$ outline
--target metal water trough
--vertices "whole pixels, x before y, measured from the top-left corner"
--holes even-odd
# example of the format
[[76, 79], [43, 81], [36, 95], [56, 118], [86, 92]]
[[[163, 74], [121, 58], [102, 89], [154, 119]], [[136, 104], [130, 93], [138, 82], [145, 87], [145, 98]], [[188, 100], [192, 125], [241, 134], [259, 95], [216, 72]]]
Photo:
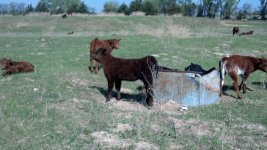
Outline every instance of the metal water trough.
[[164, 102], [171, 100], [175, 101], [183, 106], [200, 106], [212, 104], [219, 100], [219, 92], [220, 88], [219, 83], [220, 80], [218, 70], [214, 70], [207, 74], [202, 76], [196, 73], [188, 72], [180, 71], [182, 72], [172, 71], [165, 72], [163, 71], [159, 71], [158, 76], [154, 78], [153, 86], [154, 90], [154, 97], [155, 101]]

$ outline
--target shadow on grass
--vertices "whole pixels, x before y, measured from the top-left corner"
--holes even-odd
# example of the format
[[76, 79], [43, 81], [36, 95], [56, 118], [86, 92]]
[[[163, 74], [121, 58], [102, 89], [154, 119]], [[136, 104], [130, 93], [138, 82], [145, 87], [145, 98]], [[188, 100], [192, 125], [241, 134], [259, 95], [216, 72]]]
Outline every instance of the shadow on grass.
[[[121, 91], [121, 100], [126, 101], [135, 101], [139, 103], [143, 103], [143, 102], [145, 98], [145, 94], [144, 96], [141, 92], [143, 88], [143, 87], [140, 86], [136, 88], [138, 89], [136, 90], [141, 91], [137, 94], [122, 93]], [[92, 86], [88, 87], [90, 88], [99, 90], [102, 95], [106, 97], [108, 93], [107, 89], [102, 87]], [[115, 99], [117, 95], [117, 91], [116, 93], [114, 89], [113, 89], [112, 94], [112, 98], [114, 97]]]
[[252, 84], [257, 86], [258, 87], [263, 89], [267, 89], [267, 82], [252, 82]]

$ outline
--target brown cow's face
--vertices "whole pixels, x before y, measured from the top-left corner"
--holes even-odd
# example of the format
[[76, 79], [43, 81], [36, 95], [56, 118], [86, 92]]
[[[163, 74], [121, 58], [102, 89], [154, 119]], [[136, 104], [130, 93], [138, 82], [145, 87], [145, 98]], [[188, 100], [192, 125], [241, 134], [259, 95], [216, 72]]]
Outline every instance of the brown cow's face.
[[112, 48], [119, 49], [120, 45], [119, 41], [120, 43], [120, 39], [113, 39], [111, 40], [110, 41], [110, 46], [111, 44]]
[[9, 59], [3, 58], [5, 59], [1, 59], [0, 62], [1, 67], [2, 65], [1, 69], [3, 70], [7, 68], [9, 64], [9, 63], [13, 60]]

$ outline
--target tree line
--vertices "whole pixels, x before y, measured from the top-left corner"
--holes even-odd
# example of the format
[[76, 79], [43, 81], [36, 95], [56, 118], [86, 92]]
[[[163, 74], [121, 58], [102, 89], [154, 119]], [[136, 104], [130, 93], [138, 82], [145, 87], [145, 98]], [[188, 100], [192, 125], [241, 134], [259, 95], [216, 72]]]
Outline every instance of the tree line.
[[260, 15], [262, 20], [267, 18], [265, 16], [267, 12], [266, 6], [267, 8], [267, 0], [260, 0], [260, 7], [256, 10], [252, 10], [252, 5], [248, 3], [243, 4], [242, 8], [237, 8], [238, 4], [239, 4], [240, 0], [199, 0], [197, 4], [191, 0], [132, 0], [128, 6], [123, 2], [120, 6], [116, 0], [111, 0], [104, 3], [104, 12], [111, 12], [124, 13], [125, 15], [129, 15], [133, 12], [137, 11], [141, 11], [145, 13], [145, 15], [157, 15], [161, 14], [166, 15], [182, 14], [184, 16], [191, 16], [204, 17], [215, 18], [215, 16], [219, 16], [221, 18], [226, 19], [230, 19], [235, 13], [237, 18], [237, 19], [242, 18], [247, 18], [248, 15]]
[[22, 3], [20, 3], [12, 2], [8, 4], [0, 4], [0, 14], [3, 15], [7, 14], [16, 15], [23, 15], [27, 14], [31, 12], [47, 12], [51, 14], [66, 13], [73, 13], [71, 12], [84, 13], [95, 14], [95, 9], [87, 6], [85, 3], [79, 0], [39, 0], [39, 1], [36, 6], [37, 7], [33, 7], [32, 4], [26, 5], [28, 4]]
[[[161, 14], [166, 15], [182, 14], [184, 16], [191, 16], [204, 17], [215, 18], [215, 16], [225, 19], [230, 19], [233, 15], [238, 19], [248, 18], [248, 16], [257, 15], [261, 17], [261, 19], [266, 20], [267, 8], [267, 0], [257, 0], [260, 2], [260, 6], [256, 10], [252, 10], [252, 5], [248, 3], [243, 4], [242, 8], [236, 8], [241, 0], [200, 0], [196, 3], [191, 0], [132, 0], [128, 6], [124, 3], [120, 4], [115, 0], [109, 0], [104, 3], [103, 10], [105, 12], [110, 12], [123, 13], [126, 15], [130, 15], [136, 11], [141, 11], [145, 13], [145, 15], [157, 15]], [[51, 14], [66, 13], [74, 12], [83, 13], [95, 14], [95, 9], [87, 6], [83, 1], [79, 0], [39, 0], [35, 8], [31, 4], [27, 5], [24, 3], [20, 3], [12, 2], [8, 4], [0, 4], [0, 15], [6, 14], [19, 15], [24, 15], [31, 12], [47, 12]]]

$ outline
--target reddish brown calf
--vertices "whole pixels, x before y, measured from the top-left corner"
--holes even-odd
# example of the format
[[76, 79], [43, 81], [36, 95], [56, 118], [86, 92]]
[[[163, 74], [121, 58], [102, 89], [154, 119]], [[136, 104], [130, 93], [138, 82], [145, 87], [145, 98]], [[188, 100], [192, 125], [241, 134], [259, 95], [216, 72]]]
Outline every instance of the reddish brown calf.
[[98, 73], [99, 66], [98, 62], [95, 62], [95, 66], [93, 66], [94, 64], [94, 59], [92, 58], [92, 54], [96, 52], [96, 50], [100, 49], [101, 48], [106, 49], [109, 54], [111, 53], [113, 49], [119, 49], [120, 46], [119, 41], [120, 43], [120, 39], [115, 39], [101, 40], [97, 38], [96, 38], [90, 42], [90, 50], [89, 54], [90, 62], [89, 70], [92, 72]]
[[[227, 73], [231, 78], [233, 81], [233, 85], [238, 98], [241, 99], [240, 90], [243, 89], [243, 93], [246, 93], [246, 82], [248, 78], [251, 73], [257, 70], [261, 70], [262, 71], [267, 72], [267, 60], [263, 58], [258, 58], [249, 56], [233, 55], [231, 56], [224, 56], [221, 60], [219, 64], [220, 72], [220, 97], [222, 94], [222, 87], [224, 82], [224, 78]], [[241, 75], [242, 79], [242, 81], [239, 87], [238, 86], [238, 75]]]
[[139, 79], [143, 82], [146, 90], [146, 103], [149, 107], [153, 105], [153, 98], [152, 94], [153, 94], [152, 88], [153, 80], [152, 69], [153, 65], [157, 67], [157, 61], [155, 57], [151, 56], [147, 56], [143, 58], [137, 59], [124, 59], [113, 57], [110, 53], [109, 55], [108, 50], [101, 48], [96, 51], [92, 56], [95, 60], [101, 63], [103, 67], [104, 73], [108, 82], [108, 95], [106, 101], [109, 101], [111, 98], [111, 93], [115, 82], [115, 87], [117, 91], [117, 101], [121, 98], [120, 94], [121, 82], [122, 80], [129, 81], [135, 81]]
[[10, 59], [5, 59], [3, 60], [4, 59], [0, 60], [1, 66], [2, 64], [2, 69], [5, 70], [2, 74], [4, 76], [11, 74], [13, 74], [23, 72], [30, 72], [34, 71], [34, 66], [31, 64], [27, 62], [17, 62], [13, 61]]
[[238, 35], [240, 36], [245, 35], [252, 35], [254, 31], [250, 31], [248, 32], [242, 32]]

